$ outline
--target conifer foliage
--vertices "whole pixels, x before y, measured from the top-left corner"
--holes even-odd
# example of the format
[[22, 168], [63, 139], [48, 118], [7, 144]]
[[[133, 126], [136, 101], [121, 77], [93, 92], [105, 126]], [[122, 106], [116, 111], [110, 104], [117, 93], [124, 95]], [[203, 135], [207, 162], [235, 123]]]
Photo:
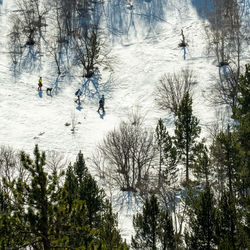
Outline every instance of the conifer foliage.
[[132, 237], [132, 247], [135, 249], [148, 249], [152, 250], [161, 249], [174, 249], [174, 234], [172, 220], [167, 210], [161, 209], [158, 200], [153, 194], [150, 198], [146, 199], [145, 203], [143, 207], [143, 211], [134, 216], [133, 221], [134, 228], [136, 233], [134, 237]]
[[192, 99], [188, 91], [184, 96], [179, 107], [177, 115], [177, 119], [175, 122], [175, 143], [180, 159], [185, 166], [186, 172], [186, 184], [189, 180], [189, 171], [191, 163], [194, 161], [194, 154], [196, 147], [196, 139], [199, 137], [201, 130], [198, 119], [193, 115], [192, 106]]
[[185, 238], [187, 246], [187, 249], [199, 249], [203, 250], [205, 249], [209, 250], [216, 249], [215, 247], [217, 243], [217, 238], [216, 231], [217, 227], [216, 212], [215, 199], [211, 187], [207, 183], [204, 190], [197, 195], [197, 190], [192, 190], [189, 195], [186, 201], [188, 205], [189, 223], [189, 228], [185, 234]]
[[45, 153], [40, 153], [37, 144], [34, 151], [34, 161], [24, 152], [21, 153], [21, 160], [24, 167], [29, 173], [29, 179], [25, 182], [20, 178], [11, 182], [3, 180], [0, 186], [0, 243], [1, 249], [20, 249], [24, 248], [41, 249], [53, 249], [57, 248], [70, 249], [128, 249], [127, 245], [123, 243], [119, 232], [117, 229], [117, 216], [113, 214], [110, 203], [106, 201], [104, 192], [98, 188], [97, 184], [88, 171], [84, 161], [83, 155], [80, 151], [76, 162], [73, 166], [69, 165], [64, 182], [60, 181], [60, 177], [56, 171], [49, 173], [45, 172], [46, 166], [46, 160]]

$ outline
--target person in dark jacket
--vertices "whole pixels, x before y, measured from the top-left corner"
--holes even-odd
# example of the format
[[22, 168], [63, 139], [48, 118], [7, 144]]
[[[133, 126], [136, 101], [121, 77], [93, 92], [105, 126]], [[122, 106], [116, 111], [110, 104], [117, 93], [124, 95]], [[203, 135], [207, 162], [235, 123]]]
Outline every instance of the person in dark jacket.
[[77, 103], [78, 102], [79, 106], [81, 104], [80, 100], [81, 94], [82, 96], [82, 91], [79, 89], [78, 89], [75, 94], [77, 96], [77, 100], [75, 102]]
[[102, 109], [103, 113], [105, 112], [104, 107], [103, 99], [101, 98], [100, 97], [99, 103], [99, 107], [97, 112], [101, 111], [99, 110]]

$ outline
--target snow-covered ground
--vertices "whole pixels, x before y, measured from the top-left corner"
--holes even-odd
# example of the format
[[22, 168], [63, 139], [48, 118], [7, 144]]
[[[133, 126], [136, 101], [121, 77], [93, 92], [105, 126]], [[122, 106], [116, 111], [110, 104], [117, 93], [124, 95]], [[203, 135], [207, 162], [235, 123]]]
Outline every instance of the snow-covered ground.
[[[15, 9], [14, 0], [0, 0], [0, 141], [0, 145], [9, 145], [16, 149], [32, 153], [35, 144], [38, 144], [41, 150], [55, 150], [66, 156], [73, 162], [80, 149], [84, 153], [86, 160], [94, 153], [97, 145], [108, 131], [117, 126], [122, 119], [126, 119], [128, 112], [134, 109], [139, 109], [146, 117], [146, 125], [154, 130], [158, 119], [168, 117], [167, 112], [160, 111], [155, 104], [153, 92], [160, 77], [165, 73], [179, 72], [181, 68], [188, 67], [193, 70], [197, 83], [194, 92], [194, 113], [198, 117], [203, 128], [215, 119], [214, 110], [211, 106], [207, 105], [202, 95], [218, 76], [218, 67], [216, 67], [215, 58], [207, 53], [203, 24], [203, 20], [199, 11], [201, 0], [134, 0], [132, 9], [128, 9], [126, 0], [105, 0], [104, 16], [102, 25], [110, 38], [110, 42], [113, 72], [101, 68], [94, 80], [83, 79], [80, 72], [73, 75], [60, 78], [58, 83], [59, 89], [49, 97], [44, 90], [40, 96], [37, 90], [39, 76], [43, 77], [44, 87], [54, 86], [57, 79], [54, 68], [53, 60], [46, 54], [42, 56], [39, 65], [28, 61], [26, 71], [16, 76], [11, 68], [8, 51], [7, 36], [9, 29], [9, 18]], [[119, 212], [119, 225], [123, 236], [129, 241], [131, 236], [131, 216], [136, 210], [131, 210], [132, 206], [121, 207], [116, 204], [114, 209]], [[76, 106], [74, 93], [79, 88], [85, 89], [86, 84], [94, 91], [84, 93], [82, 108]], [[102, 117], [97, 113], [98, 99], [102, 93], [106, 98], [106, 114]], [[182, 28], [188, 43], [186, 54], [178, 45], [181, 39], [181, 30]], [[72, 119], [77, 121], [75, 134], [71, 130], [71, 126], [65, 126], [65, 122], [72, 123]], [[244, 55], [244, 60], [249, 62], [250, 54], [248, 48]], [[170, 121], [168, 129], [174, 128]]]

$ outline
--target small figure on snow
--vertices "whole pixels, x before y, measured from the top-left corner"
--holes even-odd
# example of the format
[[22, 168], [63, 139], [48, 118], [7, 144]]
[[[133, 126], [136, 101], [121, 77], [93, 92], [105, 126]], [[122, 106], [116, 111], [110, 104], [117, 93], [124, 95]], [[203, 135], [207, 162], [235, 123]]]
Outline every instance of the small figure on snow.
[[77, 96], [77, 100], [75, 102], [77, 103], [78, 102], [79, 106], [81, 104], [80, 100], [81, 94], [82, 96], [82, 91], [79, 89], [78, 89], [75, 94]]
[[105, 112], [104, 108], [104, 104], [103, 99], [105, 97], [101, 98], [100, 97], [99, 103], [99, 107], [97, 112], [99, 112], [100, 109], [102, 109], [103, 114]]
[[38, 84], [38, 91], [42, 91], [42, 85], [43, 87], [42, 82], [42, 77], [40, 77]]
[[53, 89], [51, 86], [51, 88], [47, 87], [46, 91], [47, 95], [51, 95], [51, 93]]
[[103, 107], [104, 107], [105, 101], [104, 95], [102, 95], [102, 99], [101, 97], [103, 103]]

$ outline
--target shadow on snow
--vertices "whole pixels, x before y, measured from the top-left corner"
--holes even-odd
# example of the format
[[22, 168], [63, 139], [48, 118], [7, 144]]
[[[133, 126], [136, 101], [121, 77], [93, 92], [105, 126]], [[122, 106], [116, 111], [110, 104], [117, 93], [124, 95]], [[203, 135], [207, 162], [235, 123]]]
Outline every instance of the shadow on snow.
[[108, 1], [106, 8], [106, 12], [105, 14], [108, 27], [113, 37], [113, 39], [117, 36], [124, 35], [128, 36], [131, 31], [135, 31], [134, 32], [136, 36], [139, 31], [136, 24], [139, 24], [138, 27], [143, 27], [143, 30], [140, 30], [147, 37], [150, 33], [155, 32], [155, 28], [157, 24], [161, 22], [165, 22], [165, 14], [164, 9], [167, 4], [167, 0], [143, 0], [131, 1], [134, 7], [129, 8], [125, 1], [117, 0], [112, 1]]

